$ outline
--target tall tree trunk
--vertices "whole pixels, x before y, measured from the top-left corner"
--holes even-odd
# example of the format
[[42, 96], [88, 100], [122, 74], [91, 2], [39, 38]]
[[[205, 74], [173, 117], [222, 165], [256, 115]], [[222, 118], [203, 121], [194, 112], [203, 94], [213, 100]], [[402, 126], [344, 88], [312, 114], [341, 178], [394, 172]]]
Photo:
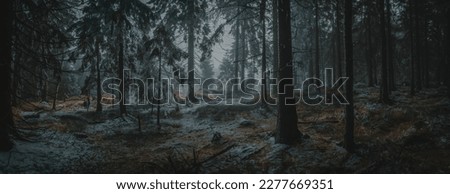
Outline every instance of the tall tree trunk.
[[344, 146], [348, 152], [354, 152], [354, 113], [353, 90], [353, 40], [352, 35], [353, 17], [352, 4], [352, 0], [346, 0], [345, 3], [345, 44], [346, 66], [346, 74], [348, 78], [346, 85], [346, 96], [349, 103], [346, 107], [346, 128], [344, 136]]
[[121, 81], [120, 86], [120, 90], [122, 94], [122, 99], [119, 106], [120, 112], [121, 115], [126, 114], [125, 98], [127, 98], [125, 95], [125, 87], [124, 82], [125, 84], [124, 73], [124, 46], [123, 29], [122, 24], [119, 24], [119, 31], [120, 29], [119, 36], [119, 47], [118, 66], [119, 64], [118, 73]]
[[413, 97], [415, 94], [415, 83], [416, 85], [415, 78], [415, 55], [414, 28], [414, 20], [413, 15], [414, 17], [413, 10], [413, 5], [412, 1], [414, 0], [409, 0], [408, 4], [409, 4], [409, 25], [410, 45], [410, 58], [411, 74], [410, 93]]
[[394, 59], [394, 47], [392, 31], [391, 16], [391, 8], [391, 0], [386, 0], [386, 12], [387, 20], [386, 24], [387, 32], [387, 43], [388, 49], [387, 54], [388, 60], [387, 58], [388, 66], [388, 75], [389, 93], [390, 91], [394, 91], [396, 90], [395, 83], [395, 78]]
[[336, 21], [337, 19], [336, 26], [336, 32], [337, 50], [337, 67], [335, 79], [339, 79], [339, 77], [342, 77], [342, 51], [341, 53], [342, 46], [341, 42], [342, 38], [341, 29], [341, 22], [342, 18], [341, 11], [341, 0], [336, 0]]
[[275, 83], [271, 83], [273, 84], [272, 91], [273, 96], [276, 96], [277, 92], [277, 88], [276, 83], [278, 79], [278, 64], [279, 66], [278, 55], [279, 51], [278, 50], [278, 6], [278, 0], [272, 0], [272, 24], [273, 38], [272, 36], [273, 42], [273, 56], [272, 67], [273, 71], [272, 72], [272, 77], [276, 79], [274, 79]]
[[162, 51], [160, 50], [158, 50], [159, 54], [159, 63], [158, 76], [159, 88], [158, 92], [157, 115], [157, 128], [158, 130], [161, 129], [160, 118], [161, 113], [160, 109], [161, 105], [161, 95], [163, 88], [161, 76], [162, 66]]
[[266, 84], [267, 78], [267, 72], [266, 49], [266, 33], [265, 18], [266, 0], [261, 0], [260, 11], [260, 20], [262, 35], [262, 57], [261, 61], [262, 69], [261, 80], [262, 78], [261, 93], [261, 101], [263, 105], [266, 104], [267, 94], [267, 82]]
[[[447, 71], [446, 81], [448, 97], [450, 98], [450, 76], [447, 75], [450, 75], [450, 55], [446, 54], [447, 58], [446, 73]], [[447, 51], [450, 51], [450, 17], [450, 10], [448, 7], [447, 12], [447, 28], [446, 33]]]
[[96, 81], [97, 85], [97, 102], [96, 111], [97, 113], [102, 112], [102, 106], [101, 102], [102, 98], [101, 83], [100, 65], [101, 61], [100, 42], [100, 38], [97, 38], [96, 41], [95, 50], [97, 59], [96, 60], [96, 67], [97, 77]]
[[[315, 60], [314, 73], [314, 77], [318, 79], [320, 79], [320, 37], [319, 20], [320, 20], [319, 15], [319, 7], [318, 0], [316, 0], [314, 1], [315, 7]], [[318, 84], [317, 82], [316, 84]]]
[[278, 28], [279, 34], [279, 42], [278, 46], [280, 51], [279, 58], [279, 79], [291, 79], [290, 83], [282, 82], [279, 83], [278, 102], [277, 131], [276, 142], [284, 144], [293, 144], [296, 138], [302, 137], [302, 135], [297, 126], [297, 117], [296, 104], [295, 106], [291, 100], [290, 104], [286, 103], [287, 98], [291, 98], [293, 95], [293, 72], [292, 59], [293, 61], [292, 53], [290, 11], [290, 0], [278, 0], [278, 8], [279, 24]]
[[[236, 21], [235, 39], [235, 61], [234, 78], [236, 78], [236, 80], [239, 76], [239, 58], [240, 36], [239, 30], [240, 28], [240, 22], [238, 18]], [[239, 10], [238, 11], [239, 13]]]
[[420, 21], [420, 13], [419, 8], [420, 10], [419, 0], [415, 0], [415, 31], [416, 37], [415, 35], [416, 53], [416, 66], [415, 71], [416, 69], [416, 86], [419, 91], [422, 89], [422, 79], [421, 72], [422, 60], [421, 43], [420, 24], [419, 19]]
[[368, 83], [368, 87], [372, 87], [374, 86], [373, 71], [373, 46], [372, 41], [371, 16], [372, 18], [370, 11], [371, 8], [368, 4], [367, 8], [366, 21], [366, 29], [367, 31], [366, 36], [367, 34], [366, 40], [367, 44], [366, 53], [367, 73]]
[[241, 82], [244, 81], [245, 77], [245, 69], [247, 61], [247, 53], [246, 48], [247, 44], [246, 37], [246, 25], [245, 21], [241, 21], [241, 52], [242, 56], [240, 62], [241, 60], [240, 69], [240, 78]]
[[428, 25], [427, 18], [424, 18], [425, 21], [424, 21], [422, 26], [425, 28], [424, 33], [424, 51], [422, 67], [422, 71], [423, 79], [422, 77], [424, 87], [427, 88], [429, 87], [429, 67], [430, 53], [430, 49], [428, 39], [429, 34], [428, 33]]
[[387, 48], [386, 27], [384, 5], [384, 0], [378, 0], [379, 5], [380, 21], [381, 46], [382, 68], [382, 83], [381, 87], [380, 98], [381, 102], [386, 103], [390, 102], [389, 101], [389, 95], [388, 80], [387, 59]]
[[194, 48], [195, 36], [194, 32], [195, 12], [194, 14], [195, 10], [194, 0], [190, 0], [189, 2], [188, 0], [188, 9], [190, 17], [188, 29], [188, 91], [188, 100], [193, 103], [199, 102], [198, 101], [195, 97], [194, 79], [195, 73], [195, 57]]
[[3, 28], [4, 34], [0, 38], [0, 88], [2, 88], [2, 92], [0, 95], [0, 151], [8, 151], [12, 148], [13, 144], [11, 140], [9, 135], [12, 131], [14, 127], [14, 123], [11, 104], [11, 79], [10, 75], [11, 67], [11, 47], [12, 27], [13, 13], [12, 0], [5, 0], [4, 2], [0, 12], [1, 16], [0, 18], [1, 24], [0, 24]]

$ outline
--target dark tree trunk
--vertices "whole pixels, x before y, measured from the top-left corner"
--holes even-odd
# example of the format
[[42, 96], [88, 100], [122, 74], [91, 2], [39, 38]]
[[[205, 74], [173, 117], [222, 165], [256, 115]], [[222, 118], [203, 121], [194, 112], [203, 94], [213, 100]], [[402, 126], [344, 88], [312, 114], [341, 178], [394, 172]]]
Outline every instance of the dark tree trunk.
[[[278, 64], [279, 66], [278, 55], [279, 51], [278, 50], [278, 0], [272, 0], [272, 18], [273, 16], [272, 23], [272, 27], [273, 35], [272, 40], [273, 38], [273, 59], [272, 70], [273, 68], [272, 77], [277, 79], [274, 81], [278, 80]], [[272, 83], [273, 84], [272, 90], [273, 96], [276, 96], [277, 90], [277, 88], [276, 83]]]
[[100, 44], [100, 38], [97, 38], [95, 48], [96, 55], [97, 59], [96, 60], [96, 67], [97, 77], [96, 81], [97, 85], [97, 101], [96, 112], [102, 112], [102, 106], [101, 102], [102, 98], [101, 83], [100, 65], [101, 61]]
[[416, 69], [415, 67], [416, 73], [416, 87], [419, 92], [422, 88], [422, 80], [421, 71], [422, 61], [421, 43], [420, 24], [419, 19], [420, 21], [420, 13], [419, 8], [420, 10], [419, 0], [415, 0], [415, 6], [414, 4], [415, 12], [415, 30], [416, 58]]
[[297, 138], [301, 137], [302, 135], [297, 126], [297, 119], [296, 105], [289, 104], [285, 103], [287, 98], [293, 96], [293, 78], [292, 53], [290, 11], [290, 0], [278, 0], [278, 8], [279, 24], [278, 28], [279, 34], [279, 42], [278, 46], [280, 51], [279, 58], [279, 79], [291, 79], [290, 83], [283, 82], [279, 83], [278, 102], [277, 132], [276, 141], [277, 143], [288, 144], [293, 144]]
[[320, 20], [319, 15], [319, 7], [318, 0], [316, 0], [314, 1], [315, 7], [315, 60], [314, 73], [314, 77], [318, 79], [320, 79], [320, 37], [319, 20]]
[[411, 80], [410, 93], [413, 97], [415, 94], [415, 61], [415, 54], [414, 35], [414, 30], [413, 5], [412, 1], [414, 0], [409, 0], [409, 25], [410, 45], [410, 56], [411, 76]]
[[334, 79], [339, 79], [339, 77], [342, 77], [342, 54], [341, 50], [342, 48], [342, 44], [341, 23], [342, 18], [341, 11], [341, 0], [336, 0], [336, 21], [337, 19], [336, 26], [336, 35], [337, 53], [337, 61], [336, 68], [337, 66], [336, 74], [336, 78]]
[[396, 90], [395, 83], [395, 78], [394, 59], [394, 47], [392, 31], [391, 16], [391, 0], [386, 0], [386, 12], [387, 20], [386, 24], [387, 32], [387, 41], [388, 49], [387, 53], [388, 61], [387, 59], [388, 65], [388, 77], [389, 91], [394, 91]]
[[119, 59], [118, 65], [119, 63], [118, 73], [121, 81], [120, 85], [120, 89], [122, 96], [123, 94], [122, 99], [119, 106], [121, 115], [126, 114], [125, 98], [128, 98], [124, 95], [125, 93], [125, 87], [124, 82], [125, 84], [124, 75], [124, 47], [123, 30], [121, 26], [120, 26], [119, 30], [121, 31], [119, 35], [119, 52], [118, 61]]
[[344, 146], [347, 151], [352, 152], [354, 151], [354, 113], [353, 90], [353, 40], [352, 35], [353, 17], [352, 4], [352, 0], [346, 0], [345, 3], [345, 44], [346, 66], [346, 74], [349, 79], [346, 84], [346, 96], [349, 103], [346, 107], [346, 128], [344, 138]]
[[161, 113], [160, 109], [161, 105], [161, 95], [163, 88], [161, 77], [162, 65], [162, 56], [161, 50], [158, 50], [159, 54], [159, 61], [158, 78], [159, 85], [158, 94], [157, 112], [157, 126], [158, 130], [161, 129], [160, 118]]
[[[446, 81], [448, 97], [450, 98], [450, 76], [447, 75], [450, 75], [450, 55], [446, 54], [447, 58], [446, 73], [447, 71]], [[447, 49], [445, 50], [450, 51], [450, 17], [450, 9], [447, 9], [447, 31], [446, 29]]]
[[265, 102], [265, 99], [267, 99], [267, 82], [266, 84], [267, 78], [267, 70], [266, 51], [266, 33], [265, 18], [266, 0], [261, 0], [260, 15], [260, 19], [262, 35], [262, 57], [261, 61], [262, 69], [262, 74], [261, 80], [262, 78], [261, 92], [261, 101], [264, 106]]
[[368, 83], [368, 87], [372, 87], [374, 86], [373, 71], [373, 48], [372, 39], [371, 16], [372, 18], [371, 14], [370, 9], [371, 11], [370, 5], [367, 6], [366, 23], [366, 28], [367, 32], [366, 33], [367, 37], [366, 38], [367, 44], [366, 53], [367, 73]]
[[241, 54], [242, 54], [240, 62], [240, 77], [241, 83], [245, 78], [245, 68], [247, 64], [246, 65], [247, 60], [246, 45], [247, 47], [246, 34], [246, 25], [245, 21], [241, 21], [241, 37], [240, 35], [241, 41]]
[[381, 70], [382, 68], [382, 83], [381, 87], [380, 98], [381, 102], [386, 103], [390, 102], [389, 101], [389, 95], [388, 80], [387, 59], [387, 48], [386, 27], [384, 5], [384, 0], [378, 0], [378, 5], [380, 16], [380, 24], [381, 44], [381, 49], [382, 65]]
[[[240, 27], [240, 22], [239, 17], [236, 21], [235, 38], [235, 65], [234, 74], [234, 78], [237, 79], [239, 78], [239, 57], [240, 39], [240, 35], [239, 31]], [[239, 8], [238, 10], [238, 14], [240, 12]]]
[[0, 12], [1, 16], [0, 18], [1, 24], [0, 24], [3, 28], [4, 34], [0, 38], [0, 88], [2, 88], [2, 92], [0, 96], [0, 151], [8, 151], [12, 148], [13, 144], [10, 138], [10, 134], [14, 128], [14, 124], [11, 103], [11, 79], [10, 75], [11, 67], [11, 47], [12, 27], [13, 13], [12, 0], [5, 0], [4, 2]]
[[195, 1], [192, 0], [188, 1], [188, 9], [190, 17], [188, 29], [188, 91], [188, 100], [193, 103], [199, 102], [198, 101], [195, 97], [194, 79], [195, 73], [195, 56], [194, 49], [195, 35], [194, 28], [195, 16], [194, 11], [195, 13], [195, 7], [194, 2]]
[[430, 55], [433, 53], [430, 53], [430, 49], [428, 39], [429, 36], [427, 28], [428, 28], [428, 23], [426, 18], [423, 19], [425, 20], [422, 26], [425, 28], [424, 33], [424, 51], [422, 67], [422, 71], [423, 79], [422, 77], [424, 87], [427, 88], [429, 87], [429, 65]]

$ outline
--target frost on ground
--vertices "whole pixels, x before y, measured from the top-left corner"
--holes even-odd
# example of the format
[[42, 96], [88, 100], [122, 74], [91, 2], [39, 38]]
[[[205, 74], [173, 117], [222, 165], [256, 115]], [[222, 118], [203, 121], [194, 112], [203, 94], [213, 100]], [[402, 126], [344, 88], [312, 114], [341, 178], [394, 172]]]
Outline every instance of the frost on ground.
[[161, 129], [156, 128], [156, 107], [128, 107], [128, 115], [119, 115], [116, 107], [106, 107], [102, 113], [88, 112], [76, 101], [60, 102], [56, 111], [51, 111], [48, 105], [37, 104], [36, 106], [22, 108], [16, 120], [22, 139], [16, 139], [16, 146], [10, 153], [0, 153], [0, 173], [450, 173], [450, 167], [450, 119], [450, 100], [439, 94], [439, 90], [426, 90], [414, 97], [408, 96], [406, 89], [393, 93], [393, 105], [385, 105], [378, 103], [378, 88], [364, 88], [355, 90], [355, 140], [357, 144], [357, 152], [351, 154], [341, 147], [345, 123], [344, 107], [339, 105], [308, 106], [303, 104], [298, 105], [298, 128], [306, 136], [292, 147], [275, 143], [276, 107], [263, 108], [257, 105], [195, 105], [191, 107], [181, 106], [179, 112], [174, 105], [162, 107]]

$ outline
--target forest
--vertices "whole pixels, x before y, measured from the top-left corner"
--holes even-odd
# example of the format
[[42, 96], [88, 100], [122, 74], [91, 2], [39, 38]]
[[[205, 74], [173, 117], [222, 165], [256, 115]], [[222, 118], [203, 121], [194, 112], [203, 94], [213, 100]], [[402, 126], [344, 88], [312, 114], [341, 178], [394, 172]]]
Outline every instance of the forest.
[[134, 0], [3, 0], [0, 8], [2, 32], [0, 41], [0, 173], [234, 173], [450, 173], [450, 1], [442, 0]]

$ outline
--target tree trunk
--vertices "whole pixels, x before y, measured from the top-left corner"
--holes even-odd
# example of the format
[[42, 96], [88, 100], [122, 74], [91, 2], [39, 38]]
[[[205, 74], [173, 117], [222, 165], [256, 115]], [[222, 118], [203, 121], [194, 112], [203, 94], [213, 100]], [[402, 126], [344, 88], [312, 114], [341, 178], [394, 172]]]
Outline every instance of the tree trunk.
[[193, 103], [199, 102], [198, 101], [195, 97], [194, 79], [195, 73], [195, 55], [194, 50], [195, 34], [194, 29], [195, 15], [194, 13], [195, 9], [194, 0], [190, 0], [189, 2], [188, 0], [188, 9], [190, 17], [191, 17], [188, 24], [188, 91], [188, 100]]
[[0, 20], [3, 27], [4, 34], [0, 38], [0, 88], [2, 88], [2, 92], [0, 96], [0, 151], [8, 151], [12, 148], [13, 144], [11, 140], [9, 135], [12, 131], [14, 127], [14, 123], [11, 104], [11, 79], [10, 75], [11, 67], [11, 47], [12, 27], [13, 13], [12, 0], [5, 0], [1, 9], [0, 13], [1, 15]]
[[261, 0], [260, 15], [260, 20], [262, 35], [262, 57], [261, 61], [262, 69], [261, 80], [262, 78], [261, 93], [261, 101], [263, 105], [266, 104], [267, 94], [267, 85], [266, 81], [267, 81], [266, 75], [267, 77], [267, 72], [266, 49], [266, 33], [265, 18], [266, 0]]
[[393, 61], [394, 63], [394, 52], [393, 37], [392, 32], [391, 15], [391, 0], [386, 0], [386, 12], [387, 20], [386, 24], [387, 34], [387, 50], [388, 48], [387, 54], [388, 60], [387, 58], [388, 66], [388, 77], [389, 93], [390, 91], [394, 91], [396, 90], [395, 83], [395, 71]]
[[277, 88], [276, 83], [278, 79], [278, 64], [279, 66], [278, 55], [279, 51], [278, 50], [278, 0], [272, 0], [272, 15], [273, 21], [272, 19], [272, 24], [273, 38], [272, 36], [273, 42], [273, 59], [272, 70], [273, 68], [272, 77], [276, 79], [274, 79], [275, 83], [271, 83], [273, 84], [272, 88], [272, 92], [273, 96], [277, 96]]
[[421, 25], [425, 27], [424, 34], [424, 52], [422, 65], [423, 85], [425, 88], [429, 88], [429, 63], [431, 52], [430, 54], [430, 49], [428, 41], [428, 36], [429, 36], [427, 28], [428, 28], [428, 23], [426, 18], [424, 18], [425, 22]]
[[336, 26], [336, 32], [337, 50], [337, 63], [336, 78], [334, 79], [339, 79], [339, 77], [342, 77], [342, 51], [341, 53], [342, 46], [341, 42], [342, 38], [341, 29], [341, 22], [342, 18], [341, 11], [341, 0], [336, 0], [336, 21], [337, 19]]
[[[320, 20], [319, 15], [319, 7], [318, 0], [316, 0], [314, 1], [315, 5], [315, 60], [314, 73], [314, 77], [318, 79], [320, 79], [320, 37], [319, 20]], [[315, 83], [318, 85], [319, 85], [319, 83]]]
[[421, 62], [422, 58], [421, 47], [422, 46], [420, 40], [421, 40], [420, 29], [419, 18], [420, 20], [419, 4], [419, 0], [415, 0], [415, 31], [416, 37], [415, 35], [416, 53], [416, 69], [415, 67], [416, 73], [416, 87], [419, 92], [422, 88], [422, 83], [421, 68], [422, 64]]
[[409, 3], [409, 25], [410, 43], [410, 57], [411, 75], [411, 80], [410, 93], [413, 97], [415, 94], [415, 55], [414, 36], [414, 29], [413, 10], [413, 5], [412, 1], [414, 0], [409, 0], [408, 5]]
[[368, 4], [367, 8], [366, 21], [366, 26], [367, 34], [366, 32], [367, 37], [366, 38], [367, 44], [366, 53], [367, 73], [368, 83], [368, 87], [372, 87], [374, 86], [373, 71], [373, 48], [372, 39], [371, 18], [370, 7]]
[[389, 95], [388, 80], [387, 59], [387, 48], [386, 27], [384, 5], [384, 0], [378, 0], [379, 6], [378, 4], [380, 16], [380, 24], [381, 44], [381, 48], [382, 66], [382, 82], [380, 96], [380, 101], [384, 103], [388, 103], [389, 101]]
[[292, 53], [290, 11], [290, 0], [278, 0], [278, 8], [279, 24], [278, 28], [279, 32], [279, 42], [278, 46], [280, 51], [279, 58], [280, 65], [279, 66], [279, 79], [291, 79], [290, 83], [283, 82], [279, 83], [278, 102], [277, 131], [276, 142], [284, 144], [293, 144], [297, 138], [301, 137], [302, 135], [297, 126], [297, 116], [296, 107], [291, 100], [291, 102], [286, 103], [286, 99], [293, 96], [293, 78]]
[[118, 66], [119, 64], [118, 73], [121, 81], [120, 86], [120, 90], [122, 95], [122, 99], [119, 106], [120, 112], [121, 115], [126, 114], [125, 98], [128, 98], [124, 95], [125, 93], [125, 87], [124, 82], [125, 84], [124, 75], [124, 44], [123, 33], [123, 29], [121, 24], [119, 24], [119, 31], [120, 29], [119, 36], [119, 47]]
[[[242, 54], [240, 62], [241, 62], [240, 67], [240, 80], [241, 82], [244, 81], [245, 77], [245, 69], [247, 60], [246, 45], [247, 47], [246, 36], [246, 25], [245, 21], [241, 21], [241, 50]], [[243, 89], [245, 89], [244, 87]]]
[[[447, 58], [446, 73], [447, 71], [446, 81], [448, 97], [450, 98], [450, 76], [447, 75], [450, 75], [450, 55], [446, 54]], [[450, 9], [447, 9], [447, 31], [446, 29], [447, 49], [445, 50], [450, 51], [450, 17]]]
[[[240, 27], [240, 22], [239, 15], [237, 21], [236, 19], [235, 30], [235, 61], [234, 78], [237, 79], [238, 79], [239, 75], [239, 53], [240, 42], [239, 44], [240, 39], [240, 35], [239, 31]], [[240, 13], [240, 9], [238, 7], [238, 14]]]
[[97, 59], [96, 62], [96, 67], [97, 77], [96, 81], [97, 85], [97, 102], [96, 111], [97, 113], [102, 112], [102, 106], [101, 102], [102, 98], [101, 84], [100, 67], [101, 59], [100, 46], [100, 38], [97, 38], [96, 41], [95, 50]]
[[158, 92], [157, 115], [157, 126], [158, 130], [161, 129], [160, 118], [161, 110], [160, 112], [161, 102], [161, 95], [163, 87], [161, 78], [162, 64], [162, 53], [160, 49], [159, 52], [159, 64], [158, 77], [159, 87]]
[[345, 118], [346, 116], [346, 128], [344, 138], [344, 146], [347, 151], [352, 152], [354, 151], [354, 113], [353, 90], [353, 44], [352, 33], [353, 17], [352, 4], [352, 0], [346, 0], [345, 3], [345, 44], [346, 66], [346, 74], [348, 78], [346, 85], [346, 96], [349, 103], [346, 107]]

